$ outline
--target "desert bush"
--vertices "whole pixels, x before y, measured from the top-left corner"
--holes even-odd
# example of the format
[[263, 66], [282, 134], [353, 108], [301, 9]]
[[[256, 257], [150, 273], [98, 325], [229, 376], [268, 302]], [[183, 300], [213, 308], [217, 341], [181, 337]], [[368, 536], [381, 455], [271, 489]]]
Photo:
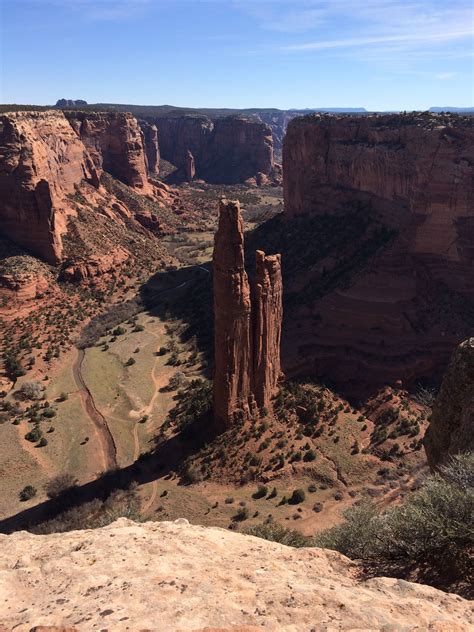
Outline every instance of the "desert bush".
[[306, 495], [303, 489], [297, 489], [293, 491], [292, 495], [289, 500], [288, 499], [289, 504], [298, 504], [304, 501], [306, 497]]
[[311, 539], [294, 530], [287, 529], [280, 525], [274, 522], [267, 522], [248, 529], [246, 532], [247, 534], [262, 538], [273, 542], [277, 542], [286, 546], [299, 547], [311, 546], [312, 542]]
[[249, 509], [246, 507], [239, 507], [238, 511], [237, 512], [231, 519], [235, 522], [241, 522], [247, 520], [249, 517]]
[[469, 565], [469, 552], [474, 543], [473, 517], [474, 513], [474, 454], [454, 456], [449, 463], [427, 479], [419, 489], [408, 496], [404, 504], [381, 514], [372, 503], [366, 501], [347, 510], [344, 514], [345, 522], [319, 534], [315, 539], [315, 545], [337, 550], [351, 558], [371, 561], [382, 567], [390, 566], [402, 574], [416, 567], [423, 575], [423, 580], [437, 584], [437, 578], [462, 578], [467, 576]]
[[52, 499], [56, 498], [60, 496], [67, 491], [69, 491], [75, 487], [77, 482], [74, 476], [68, 473], [64, 473], [57, 476], [50, 480], [45, 487], [46, 492], [48, 497]]
[[27, 400], [39, 400], [43, 397], [44, 389], [43, 385], [38, 381], [28, 381], [23, 383], [15, 394], [18, 399]]
[[252, 494], [252, 498], [256, 499], [260, 499], [266, 496], [268, 492], [268, 490], [267, 486], [263, 485], [259, 485], [257, 490]]
[[25, 439], [29, 441], [34, 443], [38, 442], [42, 438], [43, 434], [40, 428], [36, 426], [29, 432], [25, 435]]
[[19, 495], [20, 501], [24, 502], [31, 499], [32, 498], [37, 495], [37, 490], [34, 486], [30, 485], [27, 485], [20, 491]]

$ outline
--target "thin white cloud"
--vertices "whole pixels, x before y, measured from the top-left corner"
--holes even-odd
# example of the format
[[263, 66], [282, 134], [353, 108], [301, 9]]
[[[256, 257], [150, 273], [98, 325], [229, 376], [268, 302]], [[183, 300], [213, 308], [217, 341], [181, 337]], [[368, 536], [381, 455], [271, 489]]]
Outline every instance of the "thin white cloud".
[[424, 33], [423, 32], [394, 35], [388, 35], [372, 37], [349, 38], [333, 40], [323, 40], [300, 44], [293, 44], [280, 47], [280, 50], [289, 51], [311, 51], [327, 49], [356, 47], [374, 44], [404, 42], [414, 45], [419, 45], [431, 42], [445, 42], [463, 39], [473, 36], [474, 32], [471, 27], [466, 29], [449, 32]]

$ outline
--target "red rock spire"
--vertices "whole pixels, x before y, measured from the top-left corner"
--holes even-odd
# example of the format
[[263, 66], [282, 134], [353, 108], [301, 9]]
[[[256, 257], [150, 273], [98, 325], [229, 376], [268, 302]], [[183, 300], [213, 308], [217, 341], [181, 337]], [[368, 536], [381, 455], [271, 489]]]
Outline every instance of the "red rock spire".
[[282, 314], [282, 294], [281, 261], [280, 255], [265, 256], [265, 252], [257, 251], [257, 263], [255, 280], [251, 297], [247, 274], [245, 270], [243, 222], [238, 201], [220, 200], [219, 226], [215, 238], [213, 261], [215, 350], [214, 399], [214, 412], [217, 429], [223, 430], [231, 426], [239, 418], [249, 418], [255, 407], [266, 407], [275, 391], [280, 374], [280, 345]]

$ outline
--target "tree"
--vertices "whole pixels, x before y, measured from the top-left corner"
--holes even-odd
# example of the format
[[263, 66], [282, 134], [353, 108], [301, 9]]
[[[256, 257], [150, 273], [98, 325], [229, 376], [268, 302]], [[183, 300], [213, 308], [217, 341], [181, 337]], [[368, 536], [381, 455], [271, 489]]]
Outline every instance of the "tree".
[[23, 502], [27, 501], [34, 497], [37, 493], [37, 489], [33, 486], [31, 485], [27, 485], [20, 491], [19, 496], [20, 500]]

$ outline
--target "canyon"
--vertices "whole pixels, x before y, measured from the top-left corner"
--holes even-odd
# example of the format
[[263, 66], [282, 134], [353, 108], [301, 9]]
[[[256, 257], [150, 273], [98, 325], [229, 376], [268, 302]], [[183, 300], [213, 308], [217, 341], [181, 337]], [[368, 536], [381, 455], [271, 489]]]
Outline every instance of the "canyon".
[[[412, 113], [399, 115], [345, 116], [313, 115], [291, 121], [285, 138], [283, 161], [286, 224], [309, 227], [331, 222], [335, 230], [343, 234], [349, 224], [353, 227], [342, 239], [343, 246], [328, 255], [326, 244], [321, 244], [321, 254], [313, 256], [313, 264], [300, 271], [287, 291], [310, 295], [315, 285], [321, 288], [318, 298], [296, 307], [285, 331], [285, 368], [290, 374], [303, 373], [324, 376], [359, 390], [364, 387], [402, 380], [408, 384], [442, 372], [454, 347], [470, 335], [473, 320], [474, 206], [474, 118], [445, 114]], [[331, 276], [341, 275], [341, 281], [331, 283]]]
[[214, 415], [218, 429], [225, 429], [240, 421], [246, 420], [269, 405], [271, 396], [275, 394], [278, 382], [281, 376], [280, 359], [280, 345], [282, 318], [282, 299], [283, 293], [280, 255], [266, 256], [263, 251], [256, 251], [256, 271], [254, 281], [251, 288], [245, 268], [244, 251], [244, 229], [239, 202], [222, 199], [220, 203], [218, 228], [215, 238], [213, 259], [214, 313], [214, 345], [215, 353], [213, 389], [214, 397]]
[[242, 183], [250, 179], [270, 177], [274, 171], [273, 141], [270, 127], [254, 118], [242, 116], [223, 117], [213, 120], [206, 116], [169, 116], [147, 117], [145, 120], [157, 126], [160, 150], [163, 158], [177, 167], [184, 178], [188, 180], [195, 178], [218, 184], [229, 184]]

